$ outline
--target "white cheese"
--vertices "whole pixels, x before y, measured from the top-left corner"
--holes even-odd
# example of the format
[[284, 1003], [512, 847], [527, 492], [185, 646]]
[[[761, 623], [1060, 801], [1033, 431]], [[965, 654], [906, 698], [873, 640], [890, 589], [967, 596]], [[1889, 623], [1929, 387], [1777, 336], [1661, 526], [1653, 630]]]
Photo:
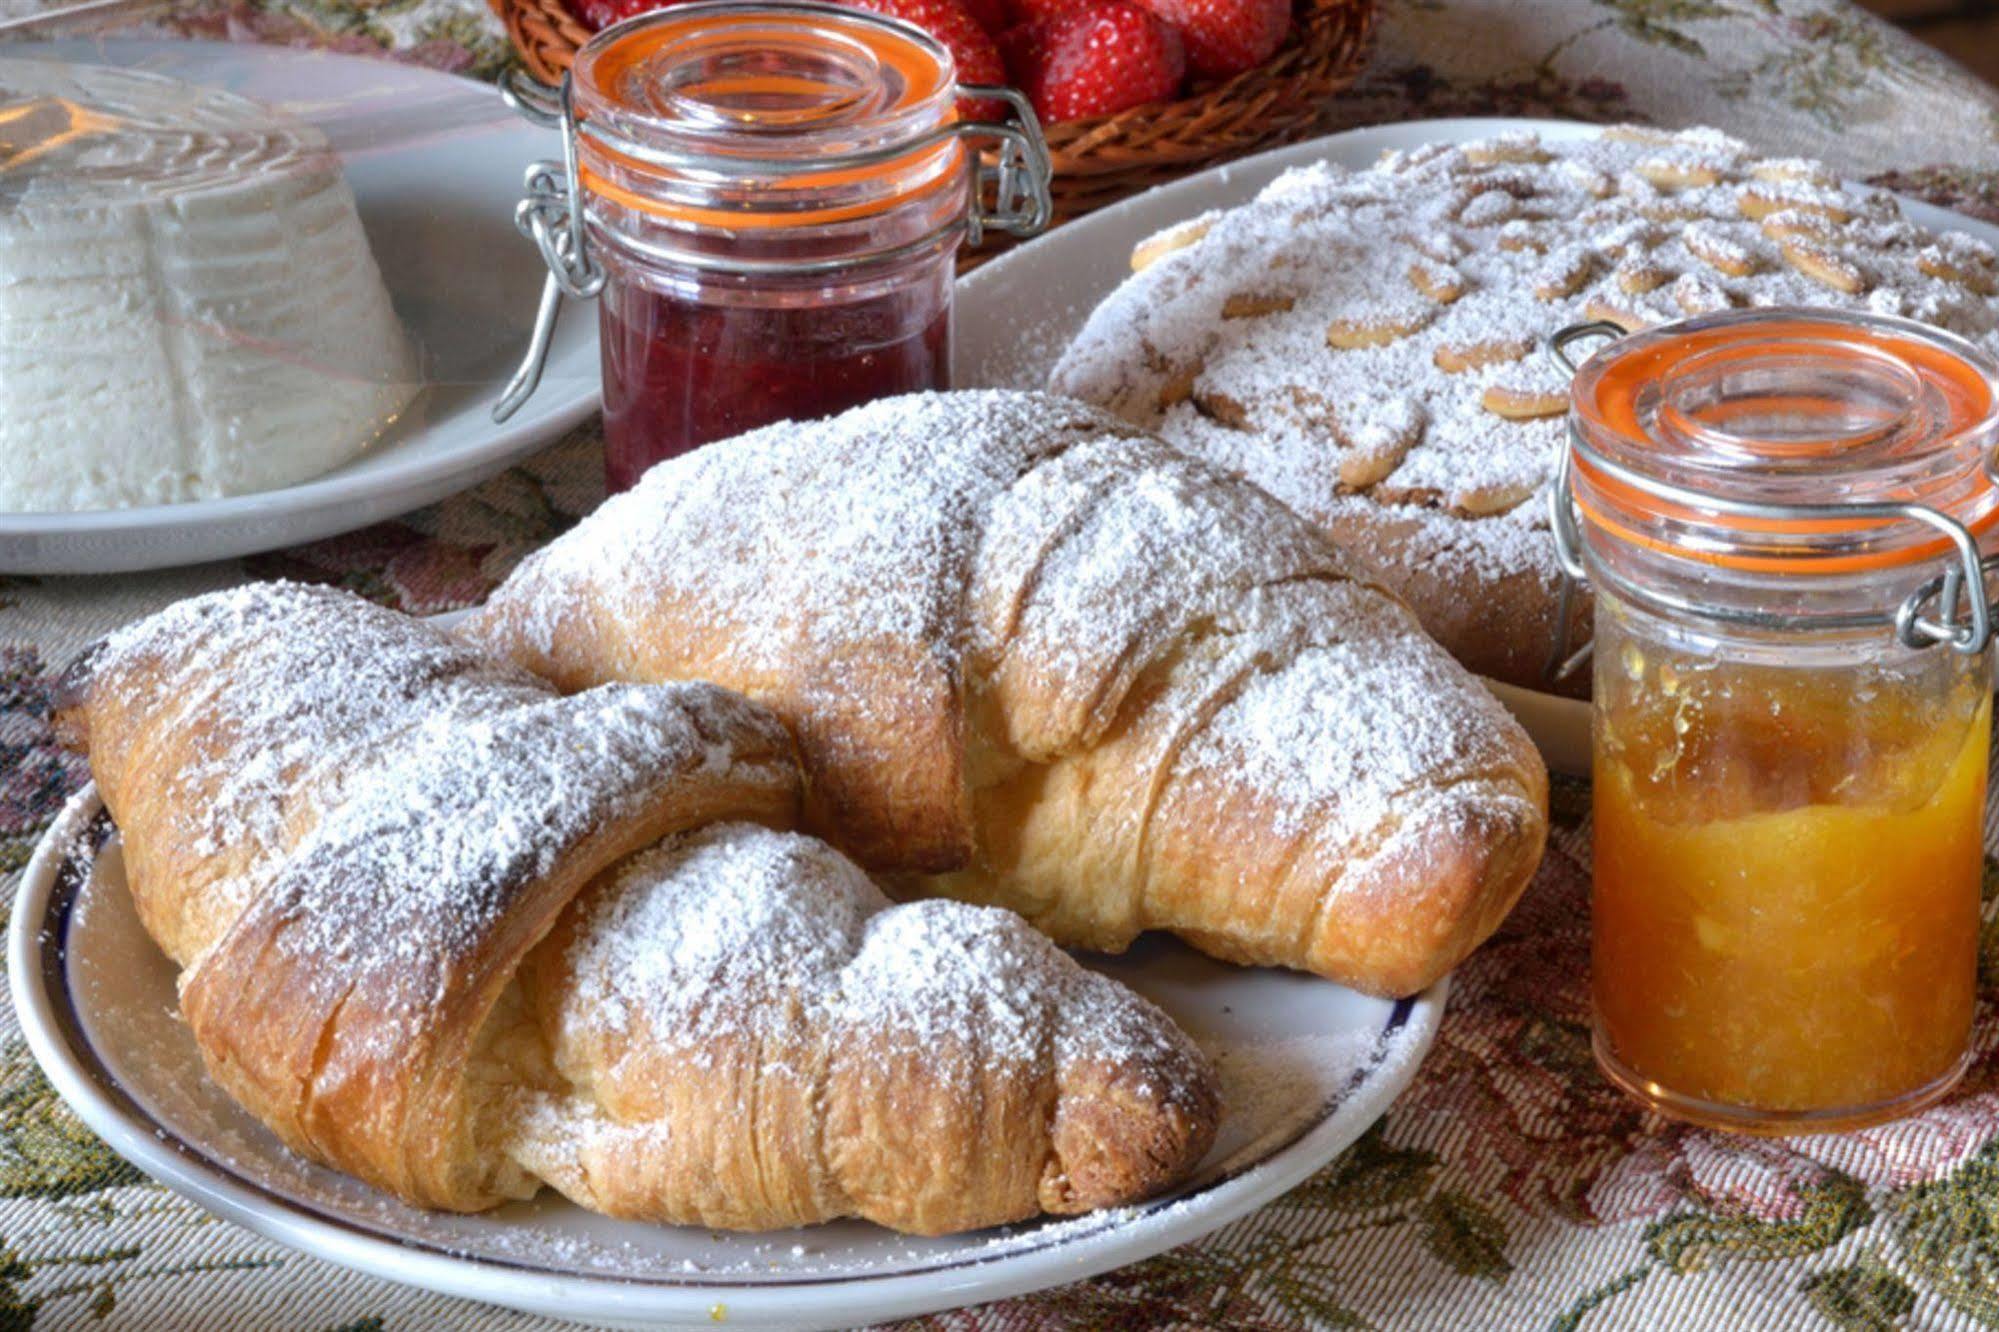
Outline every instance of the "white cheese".
[[336, 156], [319, 130], [248, 99], [142, 72], [38, 60], [0, 59], [0, 511], [67, 511], [177, 502], [272, 489], [316, 476], [353, 458], [381, 436], [419, 387], [416, 358], [392, 307]]

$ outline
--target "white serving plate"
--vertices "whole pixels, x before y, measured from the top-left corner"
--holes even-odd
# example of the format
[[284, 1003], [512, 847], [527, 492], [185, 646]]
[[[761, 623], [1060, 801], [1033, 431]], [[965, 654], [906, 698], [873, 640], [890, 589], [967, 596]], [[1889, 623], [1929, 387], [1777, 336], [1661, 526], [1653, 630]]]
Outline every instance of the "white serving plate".
[[543, 272], [535, 247], [516, 233], [511, 220], [528, 162], [561, 155], [557, 135], [519, 120], [491, 86], [387, 60], [251, 44], [115, 39], [8, 44], [0, 54], [128, 66], [223, 88], [284, 107], [322, 128], [340, 153], [365, 227], [400, 318], [423, 349], [427, 385], [383, 440], [362, 456], [320, 477], [278, 490], [211, 501], [67, 514], [0, 513], [0, 574], [123, 573], [239, 556], [344, 532], [425, 505], [492, 475], [587, 419], [600, 402], [595, 313], [571, 308], [560, 323], [540, 389], [511, 421], [495, 426], [488, 413], [526, 344]]
[[8, 942], [9, 984], [28, 1044], [64, 1100], [121, 1156], [204, 1208], [296, 1249], [395, 1281], [539, 1314], [625, 1327], [841, 1328], [992, 1300], [1078, 1280], [1188, 1242], [1284, 1194], [1333, 1158], [1381, 1115], [1412, 1078], [1442, 1015], [1449, 982], [1400, 1003], [1373, 999], [1311, 976], [1217, 964], [1166, 938], [1147, 939], [1123, 957], [1082, 959], [1154, 999], [1218, 1058], [1230, 1107], [1217, 1145], [1192, 1180], [1168, 1196], [1131, 1209], [942, 1239], [907, 1238], [857, 1221], [762, 1235], [733, 1235], [615, 1221], [586, 1212], [552, 1194], [473, 1217], [417, 1211], [290, 1153], [210, 1082], [176, 1005], [175, 969], [141, 928], [125, 885], [120, 847], [90, 786], [71, 801], [40, 842], [17, 893]]
[[[1242, 205], [1285, 170], [1323, 160], [1358, 169], [1371, 165], [1382, 152], [1440, 141], [1458, 142], [1526, 129], [1555, 141], [1593, 136], [1598, 127], [1556, 120], [1494, 118], [1432, 120], [1366, 128], [1272, 151], [1162, 186], [1070, 223], [975, 270], [959, 283], [955, 371], [960, 386], [1044, 388], [1049, 370], [1092, 310], [1129, 274], [1129, 253], [1136, 242], [1175, 222], [1207, 210]], [[1487, 680], [1488, 687], [1520, 718], [1554, 771], [1587, 775], [1590, 763], [1589, 707], [1586, 703]], [[1999, 227], [1906, 198], [1901, 204], [1912, 221], [1934, 230], [1967, 232], [1999, 247]]]

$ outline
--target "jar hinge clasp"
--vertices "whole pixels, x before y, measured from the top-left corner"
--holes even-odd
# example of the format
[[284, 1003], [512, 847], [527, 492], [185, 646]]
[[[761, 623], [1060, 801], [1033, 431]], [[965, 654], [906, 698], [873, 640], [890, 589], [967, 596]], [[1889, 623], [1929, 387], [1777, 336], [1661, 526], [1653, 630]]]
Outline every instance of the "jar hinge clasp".
[[[1958, 521], [1921, 506], [1908, 506], [1947, 534], [1957, 548], [1958, 563], [1913, 590], [1896, 609], [1895, 624], [1898, 641], [1913, 649], [1945, 643], [1964, 655], [1976, 655], [1984, 650], [1993, 637], [1988, 578], [1999, 569], [1999, 555], [1979, 557], [1976, 541]], [[1935, 620], [1922, 614], [1924, 607], [1933, 599], [1939, 602], [1941, 613]], [[1969, 622], [1960, 621], [1957, 613], [1960, 596], [1968, 603]]]
[[[951, 128], [968, 139], [987, 137], [999, 143], [991, 162], [980, 153], [976, 170], [970, 174], [971, 200], [967, 215], [967, 244], [979, 245], [988, 226], [1019, 237], [1036, 235], [1052, 221], [1052, 163], [1035, 111], [1025, 95], [1009, 86], [960, 84], [957, 91], [962, 98], [1003, 101], [1011, 110], [1013, 119], [1006, 121], [962, 121]], [[992, 188], [992, 204], [986, 204], [986, 188]]]
[[[1577, 594], [1588, 582], [1582, 558], [1582, 544], [1571, 492], [1571, 460], [1574, 432], [1571, 426], [1571, 445], [1561, 448], [1550, 498], [1550, 518], [1558, 562], [1563, 575], [1556, 626], [1549, 656], [1543, 668], [1543, 678], [1552, 685], [1566, 679], [1590, 659], [1593, 651], [1593, 638], [1571, 651], [1568, 646], [1572, 632]], [[1546, 339], [1545, 352], [1568, 380], [1580, 369], [1568, 350], [1573, 344], [1591, 338], [1615, 340], [1627, 331], [1610, 321], [1593, 321], [1564, 327]]]
[[556, 91], [527, 80], [515, 69], [500, 82], [501, 96], [507, 105], [532, 123], [561, 131], [563, 161], [540, 160], [530, 164], [524, 178], [525, 195], [515, 208], [515, 228], [536, 245], [547, 268], [527, 352], [490, 413], [495, 423], [507, 420], [537, 389], [556, 327], [562, 295], [588, 300], [600, 293], [607, 275], [589, 252], [583, 210], [576, 131], [568, 75]]

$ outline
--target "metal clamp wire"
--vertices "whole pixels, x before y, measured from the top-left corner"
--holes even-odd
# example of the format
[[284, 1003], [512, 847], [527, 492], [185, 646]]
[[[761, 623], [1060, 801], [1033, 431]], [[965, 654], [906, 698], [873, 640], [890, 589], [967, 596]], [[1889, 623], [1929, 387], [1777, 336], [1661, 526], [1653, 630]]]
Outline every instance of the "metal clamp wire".
[[[1581, 539], [1571, 494], [1570, 448], [1564, 447], [1559, 451], [1555, 479], [1549, 495], [1551, 530], [1563, 579], [1555, 632], [1549, 656], [1543, 667], [1543, 677], [1552, 683], [1565, 679], [1591, 657], [1593, 649], [1593, 638], [1572, 652], [1568, 651], [1578, 590], [1588, 585], [1587, 570], [1582, 558]], [[1547, 338], [1543, 351], [1571, 381], [1580, 365], [1570, 358], [1569, 349], [1573, 343], [1595, 336], [1614, 341], [1626, 331], [1620, 326], [1605, 320], [1567, 326]]]
[[[1581, 539], [1572, 502], [1570, 448], [1563, 448], [1558, 457], [1555, 484], [1550, 494], [1550, 514], [1558, 561], [1564, 574], [1578, 584], [1587, 585], [1587, 572], [1582, 560]], [[1593, 321], [1563, 328], [1546, 339], [1544, 352], [1568, 379], [1572, 379], [1581, 367], [1569, 355], [1570, 345], [1588, 338], [1602, 338], [1611, 342], [1626, 332], [1620, 325], [1607, 321]], [[1557, 653], [1567, 641], [1568, 617], [1566, 612], [1569, 598], [1565, 596], [1563, 617], [1557, 642]], [[1572, 443], [1581, 444], [1571, 423], [1569, 434]]]
[[1570, 379], [1578, 372], [1581, 366], [1570, 358], [1568, 351], [1570, 345], [1585, 338], [1600, 337], [1610, 342], [1625, 335], [1626, 330], [1620, 325], [1606, 320], [1598, 320], [1564, 327], [1546, 340], [1544, 351]]
[[516, 67], [508, 71], [499, 82], [499, 93], [506, 106], [540, 128], [557, 128], [562, 122], [562, 105], [558, 90], [535, 79], [522, 68]]
[[536, 239], [545, 261], [562, 282], [564, 293], [578, 299], [590, 299], [600, 292], [607, 275], [588, 250], [584, 201], [570, 76], [565, 73], [559, 94], [563, 132], [563, 215], [567, 225], [561, 239], [551, 241], [552, 226], [544, 233], [538, 229]]
[[[990, 85], [958, 85], [960, 97], [1003, 101], [1013, 110], [1013, 122], [969, 121], [957, 126], [969, 137], [987, 136], [999, 142], [995, 163], [989, 168], [982, 160], [974, 177], [974, 193], [968, 238], [973, 245], [980, 242], [985, 226], [994, 226], [1014, 236], [1031, 236], [1043, 230], [1052, 219], [1052, 163], [1035, 111], [1025, 95], [1010, 87]], [[994, 201], [990, 211], [984, 206], [983, 185], [989, 181], [994, 187]]]

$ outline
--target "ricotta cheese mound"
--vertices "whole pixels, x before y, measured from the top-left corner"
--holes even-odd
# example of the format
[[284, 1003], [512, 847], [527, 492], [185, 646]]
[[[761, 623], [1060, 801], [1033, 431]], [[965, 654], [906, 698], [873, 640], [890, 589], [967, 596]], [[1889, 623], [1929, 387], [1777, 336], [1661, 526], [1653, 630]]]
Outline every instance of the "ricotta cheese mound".
[[32, 59], [0, 59], [0, 512], [58, 512], [180, 502], [274, 489], [322, 474], [365, 451], [406, 406], [421, 383], [415, 353], [394, 312], [336, 156], [319, 130], [249, 99], [139, 71]]

